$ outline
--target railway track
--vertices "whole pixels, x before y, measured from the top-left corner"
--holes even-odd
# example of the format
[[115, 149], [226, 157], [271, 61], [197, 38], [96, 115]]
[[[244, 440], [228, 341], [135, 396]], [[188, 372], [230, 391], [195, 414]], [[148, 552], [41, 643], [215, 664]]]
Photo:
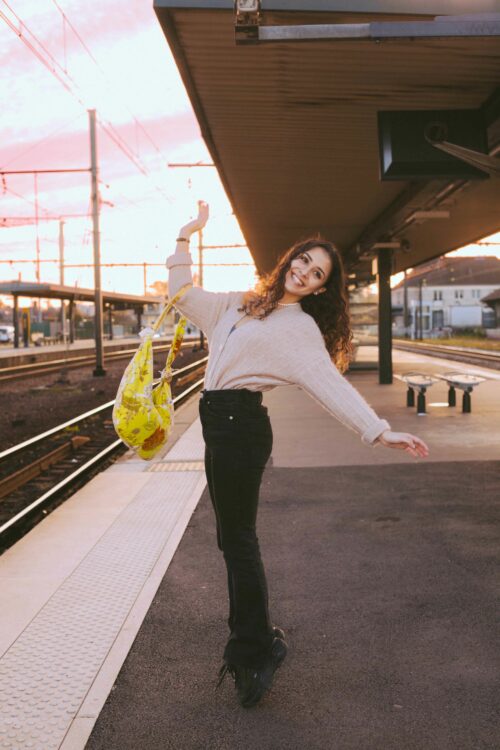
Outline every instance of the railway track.
[[462, 347], [454, 347], [436, 344], [421, 343], [417, 341], [393, 339], [393, 347], [398, 349], [430, 355], [463, 363], [493, 368], [494, 369], [500, 369], [500, 352], [496, 353], [492, 351], [478, 350]]
[[[116, 438], [111, 416], [114, 399], [43, 433], [5, 450], [0, 453], [0, 554], [18, 540], [49, 513], [127, 449], [121, 440]], [[207, 359], [205, 356], [175, 372], [172, 384], [172, 392], [176, 407], [184, 402], [202, 386]]]
[[[71, 369], [80, 368], [84, 366], [91, 366], [95, 364], [95, 354], [66, 357], [45, 361], [11, 366], [0, 368], [0, 382], [11, 381], [24, 378], [32, 375], [42, 375]], [[113, 361], [122, 359], [131, 358], [137, 349], [137, 344], [134, 348], [126, 349], [118, 351], [105, 353], [105, 361]], [[167, 341], [158, 345], [154, 346], [154, 354], [168, 351], [171, 342]], [[182, 345], [183, 348], [192, 347], [194, 342], [192, 341], [185, 341]]]

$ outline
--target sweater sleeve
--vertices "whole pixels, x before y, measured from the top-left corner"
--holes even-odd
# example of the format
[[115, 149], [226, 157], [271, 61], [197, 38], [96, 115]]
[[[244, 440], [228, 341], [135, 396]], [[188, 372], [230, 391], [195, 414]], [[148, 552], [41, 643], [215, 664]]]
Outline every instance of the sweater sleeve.
[[366, 445], [374, 446], [377, 438], [383, 431], [392, 429], [386, 419], [380, 419], [370, 405], [339, 371], [330, 358], [319, 329], [315, 325], [318, 335], [310, 336], [307, 344], [302, 349], [302, 362], [297, 360], [294, 364], [294, 382], [298, 385], [331, 414], [347, 427], [359, 434]]
[[[210, 292], [199, 287], [192, 286], [174, 306], [193, 323], [210, 337], [220, 317], [231, 307], [242, 304], [243, 292], [224, 292], [218, 293]], [[177, 250], [174, 254], [167, 258], [166, 265], [169, 272], [168, 282], [169, 296], [171, 297], [184, 286], [193, 283], [191, 270], [192, 260], [189, 252]]]

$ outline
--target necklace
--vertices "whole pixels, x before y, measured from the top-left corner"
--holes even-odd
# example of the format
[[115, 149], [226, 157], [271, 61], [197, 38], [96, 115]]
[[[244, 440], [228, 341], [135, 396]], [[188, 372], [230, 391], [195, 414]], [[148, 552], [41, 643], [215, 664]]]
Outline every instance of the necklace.
[[282, 303], [278, 302], [277, 305], [280, 306], [284, 307], [297, 305], [301, 303], [297, 302], [293, 303]]

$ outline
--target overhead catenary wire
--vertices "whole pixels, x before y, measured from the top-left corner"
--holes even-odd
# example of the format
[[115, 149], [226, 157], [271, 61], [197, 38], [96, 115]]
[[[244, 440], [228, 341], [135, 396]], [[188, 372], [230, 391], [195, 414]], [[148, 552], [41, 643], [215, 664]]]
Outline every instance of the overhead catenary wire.
[[[84, 40], [57, 1], [58, 0], [52, 0], [53, 3], [62, 16], [63, 20], [71, 29], [85, 51], [101, 73], [107, 84], [111, 86], [108, 80], [105, 72], [100, 64], [93, 54]], [[136, 124], [141, 130], [160, 156], [164, 157], [165, 156], [159, 147], [137, 117], [135, 116], [126, 103], [124, 103], [127, 110]]]
[[[28, 26], [13, 9], [6, 0], [0, 0], [7, 7], [19, 24], [19, 29], [16, 29], [15, 24], [6, 16], [4, 12], [0, 11], [0, 16], [28, 48], [56, 78], [64, 87], [78, 102], [82, 106], [88, 110], [88, 107], [81, 95], [77, 92], [80, 88], [76, 82], [34, 33], [30, 30]], [[26, 36], [27, 32], [44, 53], [42, 55]], [[127, 147], [124, 151], [128, 158], [131, 158]], [[141, 172], [144, 168], [140, 166]], [[64, 79], [68, 79], [69, 83]]]
[[[19, 23], [19, 30], [11, 20], [4, 12], [0, 10], [0, 16], [18, 37], [37, 58], [56, 78], [71, 95], [75, 96], [81, 105], [85, 106], [84, 102], [80, 100], [65, 81], [60, 75], [57, 70], [58, 63], [52, 55], [29, 29], [26, 25], [5, 0], [1, 0]], [[56, 65], [51, 65], [49, 61], [39, 52], [27, 38], [24, 31], [30, 34], [44, 51], [48, 57]]]
[[[8, 192], [35, 207], [35, 201], [33, 201], [20, 194], [8, 187], [7, 187], [4, 176], [2, 176], [2, 188], [3, 192]], [[39, 205], [38, 208], [47, 214], [51, 214], [50, 213], [49, 209], [44, 208]]]
[[[108, 268], [117, 267], [160, 267], [164, 268], [166, 264], [158, 262], [134, 262], [130, 263], [126, 262], [102, 262], [99, 266]], [[0, 264], [6, 264], [27, 263], [36, 264], [37, 262], [44, 263], [51, 263], [60, 264], [59, 258], [41, 259], [38, 261], [35, 259], [24, 259], [20, 260], [12, 259], [0, 259]], [[255, 265], [250, 262], [220, 262], [216, 263], [203, 263], [204, 267], [252, 267]], [[64, 263], [64, 268], [94, 268], [94, 263]]]
[[[141, 203], [146, 203], [150, 202], [150, 198], [148, 196], [142, 199], [138, 200], [133, 200], [119, 191], [113, 188], [113, 194], [125, 201], [130, 205], [140, 209], [142, 208]], [[98, 183], [100, 187], [109, 188], [109, 185], [102, 179], [98, 178]], [[113, 208], [123, 211], [127, 211], [127, 209], [118, 205], [113, 204]], [[101, 203], [103, 202], [101, 198]]]
[[42, 139], [14, 156], [6, 162], [3, 163], [0, 167], [0, 171], [1, 171], [10, 164], [36, 149], [48, 140], [64, 130], [69, 126], [73, 124], [84, 116], [84, 113], [77, 114], [79, 115], [52, 131]]
[[[0, 0], [12, 15], [19, 25], [17, 29], [14, 22], [0, 9], [0, 18], [4, 20], [11, 29], [35, 56], [77, 101], [82, 106], [87, 109], [89, 108], [77, 83], [28, 26], [9, 4], [6, 0]], [[99, 124], [110, 138], [143, 175], [151, 178], [154, 188], [171, 203], [173, 199], [159, 186], [155, 184], [149, 171], [142, 162], [116, 130], [111, 123], [98, 114]], [[28, 39], [27, 35], [32, 38], [39, 49]]]
[[[40, 222], [48, 222], [64, 220], [72, 218], [88, 218], [88, 214], [80, 213], [76, 214], [66, 213], [65, 214], [57, 215], [39, 216], [38, 218], [33, 216], [0, 216], [0, 227], [8, 228], [12, 227], [27, 226], [34, 224], [37, 220]], [[14, 224], [8, 224], [11, 220]], [[46, 241], [52, 241], [47, 238]]]

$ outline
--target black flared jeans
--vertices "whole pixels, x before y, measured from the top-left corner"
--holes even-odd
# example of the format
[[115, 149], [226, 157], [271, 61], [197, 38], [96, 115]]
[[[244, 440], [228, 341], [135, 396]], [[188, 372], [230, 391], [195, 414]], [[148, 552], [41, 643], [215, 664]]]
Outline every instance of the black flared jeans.
[[262, 405], [262, 393], [241, 389], [204, 391], [200, 400], [200, 415], [205, 445], [205, 466], [209, 491], [216, 518], [217, 542], [226, 562], [229, 599], [229, 613], [228, 622], [230, 634], [223, 656], [227, 663], [259, 667], [264, 661], [274, 638], [269, 615], [267, 583], [256, 532], [256, 523], [260, 486], [265, 466], [271, 454], [273, 437], [267, 408]]

